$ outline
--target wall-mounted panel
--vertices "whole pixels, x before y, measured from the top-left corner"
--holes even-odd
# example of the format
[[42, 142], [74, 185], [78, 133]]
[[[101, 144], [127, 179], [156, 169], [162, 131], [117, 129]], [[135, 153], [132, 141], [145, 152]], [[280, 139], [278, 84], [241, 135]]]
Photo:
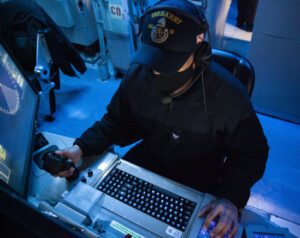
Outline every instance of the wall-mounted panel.
[[248, 58], [252, 63], [255, 69], [256, 77], [256, 81], [252, 98], [256, 110], [267, 114], [298, 123], [300, 123], [300, 27], [300, 5], [298, 0], [287, 0], [283, 2], [279, 0], [265, 0], [259, 2], [254, 27], [252, 38], [248, 55]]

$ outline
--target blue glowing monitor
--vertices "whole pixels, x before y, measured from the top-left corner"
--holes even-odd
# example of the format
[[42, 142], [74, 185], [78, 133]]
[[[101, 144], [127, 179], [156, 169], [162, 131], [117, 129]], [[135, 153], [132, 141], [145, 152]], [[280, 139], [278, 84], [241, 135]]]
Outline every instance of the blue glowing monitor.
[[38, 99], [37, 95], [16, 63], [2, 42], [0, 40], [0, 179], [15, 191], [22, 196], [26, 195], [28, 183], [31, 157], [34, 126]]

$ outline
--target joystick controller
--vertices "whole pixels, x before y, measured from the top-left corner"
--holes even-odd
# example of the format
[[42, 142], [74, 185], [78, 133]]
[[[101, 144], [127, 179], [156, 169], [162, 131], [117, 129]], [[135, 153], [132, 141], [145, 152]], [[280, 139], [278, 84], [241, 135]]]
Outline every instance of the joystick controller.
[[78, 169], [72, 161], [72, 160], [65, 157], [66, 156], [60, 156], [54, 152], [60, 149], [55, 145], [53, 145], [35, 155], [34, 157], [34, 161], [36, 162], [40, 169], [42, 169], [48, 172], [53, 175], [57, 175], [60, 171], [68, 170], [72, 167], [76, 168], [75, 169], [72, 176], [65, 178], [69, 181], [73, 181], [77, 179], [79, 175], [79, 171]]

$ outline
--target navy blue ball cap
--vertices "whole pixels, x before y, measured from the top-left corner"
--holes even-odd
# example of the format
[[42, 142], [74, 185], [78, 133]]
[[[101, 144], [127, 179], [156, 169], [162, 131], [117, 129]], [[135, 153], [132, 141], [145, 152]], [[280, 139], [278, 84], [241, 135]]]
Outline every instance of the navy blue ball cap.
[[201, 33], [204, 32], [200, 25], [197, 21], [199, 12], [197, 11], [196, 7], [186, 0], [166, 0], [158, 2], [159, 3], [146, 12], [143, 18], [141, 29], [141, 45], [140, 47], [133, 57], [130, 63], [133, 64], [140, 64], [163, 74], [171, 74], [176, 72], [181, 68], [197, 47], [196, 40], [196, 36]]

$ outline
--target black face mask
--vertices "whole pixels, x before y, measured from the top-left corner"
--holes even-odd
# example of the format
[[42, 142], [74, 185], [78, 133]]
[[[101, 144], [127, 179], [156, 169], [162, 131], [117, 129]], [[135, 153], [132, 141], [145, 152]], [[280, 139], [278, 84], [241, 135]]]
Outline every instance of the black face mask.
[[178, 89], [182, 86], [189, 80], [190, 80], [194, 73], [193, 67], [192, 63], [191, 66], [187, 69], [181, 72], [177, 72], [173, 74], [168, 75], [164, 75], [162, 74], [157, 75], [152, 72], [151, 75], [153, 82], [156, 87], [161, 93], [165, 95], [169, 95], [173, 92]]

